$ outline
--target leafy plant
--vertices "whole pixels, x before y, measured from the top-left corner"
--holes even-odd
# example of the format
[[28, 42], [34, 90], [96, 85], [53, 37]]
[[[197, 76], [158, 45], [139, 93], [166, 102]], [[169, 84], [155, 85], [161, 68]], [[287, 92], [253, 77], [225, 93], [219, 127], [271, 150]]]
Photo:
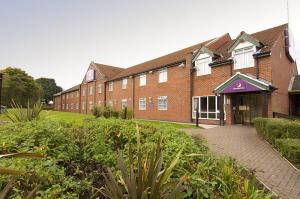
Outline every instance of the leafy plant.
[[102, 116], [101, 108], [98, 106], [94, 105], [91, 111], [92, 111], [92, 114], [97, 118], [98, 118]]
[[7, 111], [5, 114], [6, 117], [13, 122], [25, 122], [29, 121], [36, 120], [40, 119], [40, 114], [42, 110], [42, 105], [39, 99], [31, 108], [28, 100], [27, 106], [28, 107], [24, 108], [13, 100], [12, 101], [11, 105], [12, 109], [7, 110]]
[[[175, 183], [170, 183], [168, 182], [172, 173], [172, 171], [178, 162], [183, 149], [178, 152], [168, 167], [163, 169], [163, 162], [162, 137], [160, 137], [155, 148], [146, 155], [145, 156], [141, 150], [141, 146], [139, 130], [137, 125], [137, 131], [136, 135], [137, 139], [137, 170], [136, 172], [132, 151], [130, 146], [129, 151], [129, 155], [130, 167], [129, 171], [128, 171], [123, 158], [118, 153], [117, 158], [118, 167], [120, 170], [122, 175], [120, 179], [122, 186], [119, 185], [110, 169], [108, 169], [108, 174], [104, 174], [106, 184], [104, 187], [102, 192], [108, 197], [112, 199], [128, 198], [133, 199], [137, 198], [141, 199], [145, 198], [150, 199], [155, 199], [166, 198], [170, 199], [176, 198], [180, 198], [180, 195], [184, 189], [183, 183], [187, 178], [184, 176], [180, 178], [179, 182]], [[124, 187], [127, 193], [123, 193]]]
[[[0, 155], [0, 159], [3, 158], [44, 158], [45, 156], [40, 154], [32, 153], [13, 153], [11, 154], [6, 154]], [[26, 171], [18, 170], [19, 169], [6, 168], [0, 167], [0, 174], [3, 175], [11, 175], [15, 176], [24, 175], [26, 174]], [[13, 188], [15, 182], [13, 180], [9, 182], [8, 182], [6, 186], [4, 188], [0, 193], [0, 199], [4, 199], [12, 188]], [[37, 185], [25, 198], [27, 199], [32, 198], [38, 189], [40, 185]]]

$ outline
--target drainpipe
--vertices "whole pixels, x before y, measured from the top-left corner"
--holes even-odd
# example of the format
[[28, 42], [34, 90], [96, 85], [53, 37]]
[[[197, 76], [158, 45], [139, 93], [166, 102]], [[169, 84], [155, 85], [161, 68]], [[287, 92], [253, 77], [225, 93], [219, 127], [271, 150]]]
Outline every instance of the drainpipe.
[[78, 106], [79, 110], [78, 112], [81, 113], [82, 106], [81, 105], [81, 97], [82, 93], [81, 95], [82, 91], [82, 84], [80, 84], [79, 88], [79, 92], [78, 96], [79, 98], [78, 103], [79, 101], [79, 108]]
[[255, 62], [256, 66], [256, 79], [259, 79], [259, 60], [256, 56]]
[[189, 85], [190, 88], [189, 89], [189, 117], [190, 122], [193, 122], [192, 115], [193, 108], [192, 105], [193, 89], [193, 68], [192, 57], [192, 53], [190, 53], [187, 58], [186, 61], [186, 67], [189, 67], [188, 71], [189, 79], [190, 84]]
[[133, 85], [132, 98], [132, 102], [133, 104], [132, 105], [133, 113], [135, 113], [135, 78], [136, 77], [132, 76]]
[[104, 102], [104, 106], [105, 108], [107, 104], [106, 100], [107, 96], [105, 95], [107, 95], [106, 90], [106, 81], [104, 81], [103, 84], [103, 94], [104, 100], [103, 98]]

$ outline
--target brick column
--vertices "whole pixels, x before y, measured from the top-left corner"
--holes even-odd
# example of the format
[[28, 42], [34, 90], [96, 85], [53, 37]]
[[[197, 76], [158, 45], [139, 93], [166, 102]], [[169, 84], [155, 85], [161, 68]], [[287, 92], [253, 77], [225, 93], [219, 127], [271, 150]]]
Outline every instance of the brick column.
[[188, 89], [187, 87], [188, 93], [188, 97], [189, 111], [188, 109], [189, 114], [189, 118], [190, 122], [193, 122], [192, 115], [192, 104], [193, 88], [193, 70], [192, 57], [192, 53], [189, 53], [186, 58], [186, 63], [185, 63], [188, 75]]

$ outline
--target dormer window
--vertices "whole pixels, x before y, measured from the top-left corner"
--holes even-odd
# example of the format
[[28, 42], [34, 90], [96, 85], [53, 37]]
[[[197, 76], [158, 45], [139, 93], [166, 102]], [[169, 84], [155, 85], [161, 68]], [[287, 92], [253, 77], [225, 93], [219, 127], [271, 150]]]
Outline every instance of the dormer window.
[[195, 59], [195, 66], [197, 73], [196, 71], [197, 76], [205, 75], [210, 74], [211, 74], [211, 66], [210, 68], [209, 63], [211, 63], [212, 59], [210, 55], [205, 53], [206, 54], [201, 54], [197, 59], [196, 61]]
[[242, 42], [232, 51], [232, 55], [234, 62], [234, 69], [241, 69], [250, 67], [254, 67], [255, 65], [253, 54], [254, 54], [256, 50], [256, 46], [249, 42]]

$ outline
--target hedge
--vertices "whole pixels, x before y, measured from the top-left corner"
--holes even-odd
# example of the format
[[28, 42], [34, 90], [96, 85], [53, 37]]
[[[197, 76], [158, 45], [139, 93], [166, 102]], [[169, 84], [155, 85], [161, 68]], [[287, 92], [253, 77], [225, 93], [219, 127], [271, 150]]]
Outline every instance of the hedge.
[[277, 147], [284, 156], [292, 162], [296, 164], [300, 164], [300, 139], [277, 139], [275, 142], [276, 147]]
[[296, 139], [300, 139], [300, 123], [295, 121], [291, 121], [283, 119], [273, 118], [258, 118], [254, 119], [254, 124], [256, 128], [258, 133], [262, 135], [266, 139], [274, 144], [276, 139], [292, 138]]

